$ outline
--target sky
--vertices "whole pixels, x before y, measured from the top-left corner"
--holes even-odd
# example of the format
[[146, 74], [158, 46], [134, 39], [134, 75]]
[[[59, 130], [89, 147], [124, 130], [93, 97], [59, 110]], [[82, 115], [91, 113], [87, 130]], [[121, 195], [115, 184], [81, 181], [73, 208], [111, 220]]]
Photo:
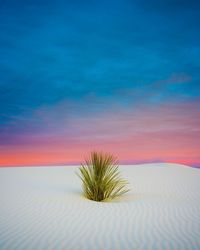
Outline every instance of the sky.
[[196, 0], [151, 0], [100, 0], [55, 0], [9, 0], [0, 0], [0, 166], [59, 165], [78, 164], [93, 150], [111, 153], [117, 156], [120, 164], [131, 164], [161, 162], [177, 163], [200, 167], [200, 34], [199, 30], [200, 16], [200, 2]]

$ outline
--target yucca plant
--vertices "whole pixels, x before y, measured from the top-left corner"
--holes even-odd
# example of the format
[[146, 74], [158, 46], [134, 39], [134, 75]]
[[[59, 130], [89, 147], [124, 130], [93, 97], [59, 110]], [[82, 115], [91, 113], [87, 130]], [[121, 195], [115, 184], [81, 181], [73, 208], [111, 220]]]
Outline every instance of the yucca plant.
[[83, 193], [85, 197], [91, 200], [97, 201], [101, 201], [115, 198], [120, 196], [124, 194], [129, 191], [126, 187], [128, 183], [127, 181], [121, 178], [120, 174], [118, 169], [117, 160], [114, 156], [110, 154], [106, 154], [99, 152], [92, 152], [89, 158], [85, 160], [86, 161], [80, 165], [78, 176], [82, 179]]

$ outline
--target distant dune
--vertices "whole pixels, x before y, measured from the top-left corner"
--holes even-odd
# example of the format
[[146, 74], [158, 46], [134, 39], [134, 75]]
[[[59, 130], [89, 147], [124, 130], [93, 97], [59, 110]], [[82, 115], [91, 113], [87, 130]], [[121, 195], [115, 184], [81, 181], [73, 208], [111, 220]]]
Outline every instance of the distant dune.
[[78, 250], [97, 250], [101, 249], [110, 250], [122, 249], [139, 250], [143, 249], [162, 250], [178, 249], [183, 250], [200, 249], [200, 169], [193, 168], [176, 164], [155, 164], [120, 166], [122, 176], [129, 181], [131, 190], [128, 194], [121, 198], [110, 202], [96, 202], [85, 199], [81, 193], [81, 184], [79, 178], [74, 174], [78, 167], [46, 167], [0, 168], [0, 250], [45, 250], [49, 249]]

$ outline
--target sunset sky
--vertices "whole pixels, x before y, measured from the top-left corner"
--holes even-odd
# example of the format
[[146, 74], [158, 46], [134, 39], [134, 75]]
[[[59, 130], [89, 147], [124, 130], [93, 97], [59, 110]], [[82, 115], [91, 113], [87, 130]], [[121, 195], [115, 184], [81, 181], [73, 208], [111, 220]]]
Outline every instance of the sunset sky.
[[120, 163], [127, 164], [154, 162], [174, 162], [200, 167], [200, 34], [199, 30], [200, 16], [200, 2], [193, 0], [188, 1], [172, 0], [118, 0], [114, 1], [70, 0], [30, 0], [4, 1], [0, 2], [0, 166], [57, 165], [80, 163], [91, 150], [98, 150], [112, 153], [118, 157]]

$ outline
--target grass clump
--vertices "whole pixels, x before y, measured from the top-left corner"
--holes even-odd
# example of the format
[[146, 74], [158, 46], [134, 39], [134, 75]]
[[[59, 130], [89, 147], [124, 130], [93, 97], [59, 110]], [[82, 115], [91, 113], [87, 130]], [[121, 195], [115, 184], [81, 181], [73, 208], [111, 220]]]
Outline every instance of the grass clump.
[[85, 160], [86, 161], [80, 165], [78, 176], [82, 179], [83, 193], [85, 197], [91, 200], [97, 201], [101, 201], [118, 197], [124, 194], [129, 191], [126, 187], [128, 183], [126, 180], [122, 179], [119, 172], [116, 158], [112, 155], [98, 152], [92, 152], [89, 158]]

